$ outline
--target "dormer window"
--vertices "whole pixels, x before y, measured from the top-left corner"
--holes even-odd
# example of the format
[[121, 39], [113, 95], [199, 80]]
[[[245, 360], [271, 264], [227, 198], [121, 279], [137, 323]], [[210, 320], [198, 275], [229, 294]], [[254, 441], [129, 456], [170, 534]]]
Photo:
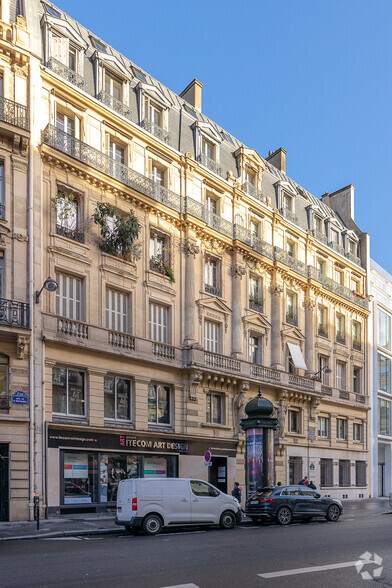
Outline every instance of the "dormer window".
[[69, 48], [68, 57], [68, 68], [75, 72], [77, 71], [77, 53], [75, 48], [71, 47]]
[[289, 239], [286, 244], [286, 251], [289, 256], [294, 258], [295, 256], [295, 244], [293, 241], [289, 241]]
[[248, 170], [247, 169], [245, 177], [245, 181], [252, 186], [255, 187], [256, 183], [256, 181], [255, 174], [252, 172]]
[[47, 64], [47, 66], [57, 74], [71, 83], [83, 89], [85, 84], [84, 80], [81, 76], [82, 62], [80, 59], [81, 53], [79, 47], [71, 42], [68, 38], [52, 33], [50, 58]]
[[203, 138], [202, 143], [202, 154], [209, 159], [213, 161], [215, 161], [215, 147], [213, 143]]
[[152, 123], [162, 128], [163, 124], [162, 123], [162, 109], [147, 96], [145, 98], [145, 114], [147, 119]]
[[337, 231], [333, 230], [331, 230], [331, 240], [333, 244], [339, 244], [339, 235]]
[[139, 97], [139, 110], [141, 118], [140, 125], [156, 137], [166, 143], [169, 143], [169, 134], [167, 130], [168, 126], [168, 115], [170, 104], [168, 101], [154, 86], [146, 85], [139, 83], [138, 87]]
[[284, 211], [293, 212], [293, 201], [292, 197], [286, 194], [284, 194], [283, 197], [283, 209]]
[[122, 81], [118, 78], [109, 72], [105, 70], [105, 92], [120, 102], [122, 102]]
[[91, 40], [94, 47], [99, 51], [103, 53], [106, 53], [107, 51], [107, 47], [103, 42], [96, 38], [92, 37], [91, 36]]
[[46, 10], [50, 15], [60, 19], [61, 17], [61, 13], [52, 7], [46, 4], [45, 6]]
[[318, 233], [322, 234], [323, 233], [324, 225], [322, 218], [316, 215], [315, 216], [314, 218], [315, 222], [315, 229]]

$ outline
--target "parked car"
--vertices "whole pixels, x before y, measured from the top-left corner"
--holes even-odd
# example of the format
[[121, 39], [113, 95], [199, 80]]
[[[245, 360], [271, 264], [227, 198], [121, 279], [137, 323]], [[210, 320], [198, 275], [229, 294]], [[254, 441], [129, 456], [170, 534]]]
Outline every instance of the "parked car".
[[261, 522], [269, 520], [276, 521], [282, 525], [287, 525], [296, 519], [301, 519], [307, 522], [314, 517], [326, 517], [327, 520], [337, 522], [343, 511], [342, 503], [339, 500], [323, 496], [311, 489], [305, 486], [282, 486], [278, 487], [268, 487], [260, 489], [246, 500], [245, 513], [254, 522]]
[[241, 507], [236, 499], [220, 491], [210, 484], [202, 480], [183, 478], [136, 478], [123, 480], [119, 482], [117, 498], [116, 517], [115, 524], [124, 526], [127, 530], [142, 529], [146, 534], [154, 535], [158, 533], [165, 527], [219, 524], [222, 529], [229, 529], [241, 521], [242, 515]]

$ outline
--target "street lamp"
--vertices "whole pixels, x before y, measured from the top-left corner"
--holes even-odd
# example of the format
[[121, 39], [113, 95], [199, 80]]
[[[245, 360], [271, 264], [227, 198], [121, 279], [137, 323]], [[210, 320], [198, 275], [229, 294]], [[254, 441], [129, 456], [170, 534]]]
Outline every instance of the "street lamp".
[[58, 283], [53, 279], [49, 276], [44, 282], [43, 285], [39, 291], [36, 291], [35, 298], [35, 302], [39, 304], [39, 299], [41, 294], [43, 290], [44, 289], [50, 292], [55, 292], [58, 288]]
[[332, 370], [327, 366], [325, 366], [319, 370], [312, 375], [311, 378], [311, 379], [316, 380], [321, 380], [321, 377], [323, 373], [328, 374], [332, 373]]

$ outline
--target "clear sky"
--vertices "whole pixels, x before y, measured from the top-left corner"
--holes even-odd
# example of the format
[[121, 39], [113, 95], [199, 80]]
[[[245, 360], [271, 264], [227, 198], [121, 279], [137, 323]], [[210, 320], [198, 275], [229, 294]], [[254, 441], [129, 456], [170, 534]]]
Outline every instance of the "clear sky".
[[175, 92], [180, 93], [195, 76], [203, 83], [203, 112], [263, 157], [280, 146], [287, 150], [287, 174], [317, 197], [326, 191], [332, 192], [352, 183], [355, 187], [355, 220], [362, 230], [371, 234], [371, 256], [388, 271], [392, 272], [391, 234], [392, 194], [390, 183], [392, 152], [391, 138], [392, 132], [392, 0], [282, 0], [275, 2], [260, 0], [151, 0], [141, 3], [129, 0], [55, 0], [55, 4]]

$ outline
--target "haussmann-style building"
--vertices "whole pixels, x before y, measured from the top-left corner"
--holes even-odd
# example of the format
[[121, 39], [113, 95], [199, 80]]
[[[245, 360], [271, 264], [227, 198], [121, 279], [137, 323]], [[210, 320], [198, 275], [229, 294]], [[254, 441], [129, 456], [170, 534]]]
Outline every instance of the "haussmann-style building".
[[[174, 93], [52, 4], [31, 0], [24, 7], [33, 64], [31, 86], [33, 117], [31, 136], [34, 230], [30, 237], [34, 256], [34, 292], [50, 278], [58, 283], [55, 291], [44, 289], [31, 309], [34, 349], [33, 395], [34, 399], [34, 490], [40, 495], [43, 512], [49, 515], [104, 511], [114, 507], [119, 480], [133, 476], [193, 476], [205, 479], [228, 492], [236, 480], [244, 484], [244, 435], [240, 427], [246, 402], [257, 394], [260, 383], [263, 394], [273, 403], [280, 426], [275, 438], [276, 482], [296, 483], [307, 474], [325, 494], [342, 498], [369, 497], [368, 454], [368, 290], [369, 239], [354, 222], [354, 188], [350, 185], [318, 199], [286, 175], [286, 151], [281, 148], [263, 158], [202, 113], [202, 84], [194, 79], [180, 95]], [[14, 297], [25, 302], [26, 278]], [[12, 182], [5, 182], [5, 202], [12, 197]], [[210, 448], [213, 465], [206, 467], [203, 455]], [[13, 247], [27, 247], [16, 239]]]

